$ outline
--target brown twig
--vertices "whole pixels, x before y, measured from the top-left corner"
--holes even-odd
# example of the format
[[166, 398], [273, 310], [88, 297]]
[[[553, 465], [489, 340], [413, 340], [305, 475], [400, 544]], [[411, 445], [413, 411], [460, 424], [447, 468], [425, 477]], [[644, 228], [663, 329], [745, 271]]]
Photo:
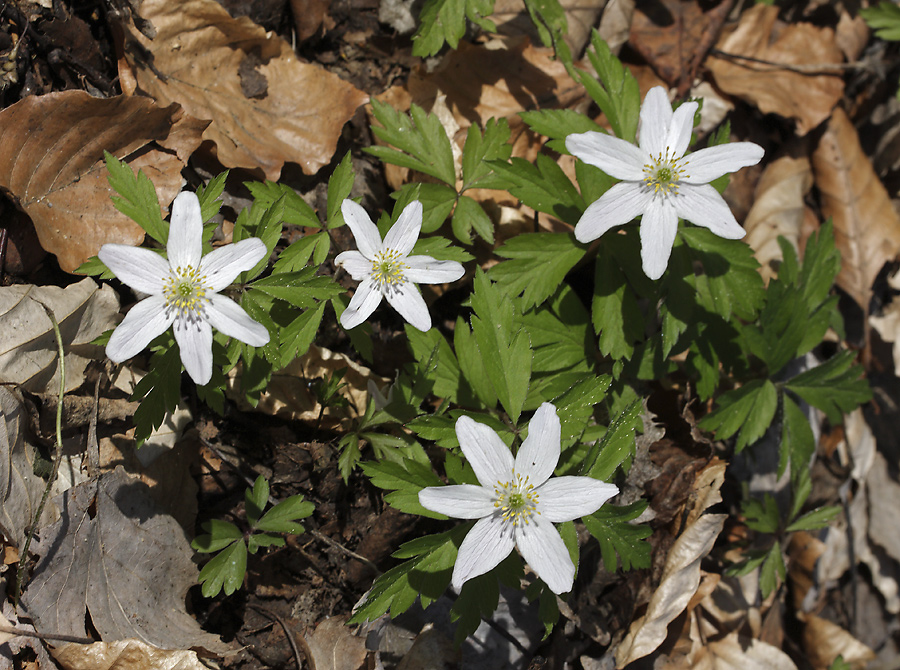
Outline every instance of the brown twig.
[[277, 622], [283, 630], [293, 651], [295, 659], [297, 663], [298, 670], [302, 670], [300, 651], [297, 642], [302, 648], [310, 670], [316, 670], [315, 660], [306, 640], [303, 635], [290, 629], [285, 621], [275, 613], [261, 607], [254, 605], [250, 605], [250, 607], [265, 616]]
[[23, 630], [15, 627], [0, 624], [0, 633], [11, 634], [17, 636], [21, 636], [35, 638], [43, 640], [55, 640], [85, 645], [92, 644], [96, 641], [89, 638], [60, 634], [45, 634], [32, 631]]

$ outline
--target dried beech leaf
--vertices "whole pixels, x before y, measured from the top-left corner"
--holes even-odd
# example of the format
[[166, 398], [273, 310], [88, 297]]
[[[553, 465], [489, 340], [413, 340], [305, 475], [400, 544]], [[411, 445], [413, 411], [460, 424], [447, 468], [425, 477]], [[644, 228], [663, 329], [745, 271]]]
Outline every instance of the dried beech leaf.
[[159, 513], [147, 494], [145, 485], [119, 468], [67, 490], [58, 501], [63, 514], [57, 523], [43, 530], [34, 550], [41, 557], [24, 594], [22, 603], [38, 628], [71, 635], [86, 636], [86, 615], [104, 641], [138, 639], [149, 645], [163, 649], [203, 648], [212, 653], [224, 653], [230, 648], [216, 636], [205, 632], [185, 610], [185, 597], [188, 589], [196, 584], [198, 572], [192, 560], [193, 553], [183, 531], [172, 517]]
[[4, 326], [4, 335], [0, 343], [0, 382], [18, 384], [30, 392], [58, 394], [59, 384], [57, 344], [50, 320], [41, 302], [52, 310], [58, 322], [64, 345], [66, 368], [66, 392], [73, 390], [84, 382], [83, 373], [90, 360], [104, 357], [103, 349], [89, 343], [117, 323], [119, 307], [117, 295], [109, 286], [99, 286], [92, 278], [86, 278], [67, 287], [20, 285], [0, 287], [0, 313]]
[[[720, 40], [717, 49], [730, 57], [712, 55], [706, 60], [718, 86], [725, 92], [745, 99], [765, 113], [773, 113], [796, 121], [798, 135], [804, 135], [828, 118], [843, 93], [842, 71], [827, 71], [827, 65], [842, 63], [844, 57], [835, 42], [833, 30], [806, 23], [783, 24], [777, 21], [779, 7], [758, 3], [745, 12], [734, 32]], [[798, 68], [821, 68], [813, 71], [790, 71], [791, 66]]]
[[[277, 36], [269, 36], [264, 29], [245, 17], [234, 19], [216, 0], [186, 0], [179, 2], [144, 0], [140, 14], [155, 25], [157, 36], [151, 41], [126, 26], [135, 40], [152, 55], [152, 70], [136, 49], [125, 53], [139, 87], [162, 104], [179, 103], [194, 117], [213, 120], [202, 137], [215, 143], [218, 158], [226, 167], [261, 168], [268, 179], [277, 180], [286, 161], [298, 163], [306, 174], [312, 174], [330, 162], [343, 126], [368, 96], [321, 67], [299, 62], [289, 44]], [[260, 85], [248, 98], [242, 86], [241, 68], [257, 74]]]
[[113, 207], [103, 156], [104, 150], [126, 160], [134, 170], [143, 169], [155, 186], [161, 202], [168, 205], [181, 189], [181, 171], [187, 159], [200, 143], [200, 134], [207, 123], [187, 116], [176, 106], [161, 108], [148, 98], [123, 96], [106, 99], [95, 98], [81, 91], [66, 91], [25, 98], [0, 113], [0, 185], [32, 219], [42, 246], [57, 257], [62, 268], [70, 273], [95, 254], [104, 243], [141, 244], [145, 231]]
[[833, 219], [836, 245], [842, 255], [842, 267], [836, 281], [864, 310], [868, 310], [872, 284], [885, 263], [894, 259], [900, 249], [900, 217], [894, 209], [887, 191], [875, 173], [868, 157], [863, 153], [857, 132], [844, 111], [838, 107], [832, 117], [812, 157], [816, 185], [821, 193], [823, 215]]
[[759, 640], [747, 638], [734, 632], [721, 639], [709, 642], [695, 657], [691, 670], [797, 670], [797, 667], [788, 655], [776, 647]]
[[777, 159], [767, 166], [757, 185], [753, 205], [745, 220], [744, 226], [747, 231], [746, 241], [753, 249], [761, 266], [760, 271], [766, 281], [777, 275], [777, 262], [782, 260], [782, 253], [777, 241], [778, 236], [784, 236], [799, 253], [801, 234], [806, 210], [804, 198], [812, 186], [813, 178], [809, 160], [804, 156], [795, 157], [786, 155]]
[[364, 638], [354, 636], [349, 628], [345, 626], [348, 616], [336, 616], [325, 620], [317, 626], [313, 634], [307, 641], [315, 660], [315, 670], [358, 670], [364, 666], [367, 656], [367, 652]]
[[53, 650], [53, 657], [64, 670], [207, 670], [207, 666], [201, 662], [194, 650], [166, 650], [156, 648], [136, 639], [111, 642], [98, 642], [88, 645], [66, 644]]
[[799, 612], [798, 617], [804, 622], [803, 635], [803, 647], [806, 653], [806, 658], [814, 670], [827, 670], [839, 655], [854, 668], [862, 669], [866, 667], [868, 662], [876, 658], [874, 652], [848, 632], [836, 624], [814, 615]]

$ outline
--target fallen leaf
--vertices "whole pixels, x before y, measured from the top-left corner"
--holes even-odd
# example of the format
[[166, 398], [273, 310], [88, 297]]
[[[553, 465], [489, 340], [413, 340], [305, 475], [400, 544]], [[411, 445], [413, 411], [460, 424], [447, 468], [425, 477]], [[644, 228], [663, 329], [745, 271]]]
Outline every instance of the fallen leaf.
[[872, 650], [838, 625], [818, 616], [798, 612], [797, 616], [804, 623], [803, 632], [803, 646], [806, 658], [814, 670], [827, 670], [839, 655], [855, 670], [861, 670], [866, 667], [869, 661], [873, 660], [877, 657]]
[[[48, 652], [48, 645], [38, 638], [24, 635], [20, 635], [12, 637], [0, 646], [0, 670], [41, 670], [55, 667], [53, 661]], [[4, 619], [17, 629], [27, 632], [36, 632], [33, 625], [28, 621], [19, 620], [19, 615], [10, 601], [5, 601], [2, 606], [2, 611]], [[31, 666], [23, 660], [32, 654], [35, 660]]]
[[198, 571], [192, 560], [193, 552], [175, 519], [159, 513], [147, 494], [146, 486], [118, 468], [68, 490], [58, 501], [62, 514], [57, 524], [43, 530], [39, 541], [31, 545], [40, 558], [23, 596], [22, 604], [39, 629], [84, 637], [88, 633], [85, 623], [87, 615], [103, 641], [137, 639], [151, 646], [166, 649], [202, 648], [212, 653], [223, 653], [231, 649], [216, 636], [206, 633], [185, 609], [185, 597], [189, 588], [197, 583]]
[[138, 245], [144, 239], [144, 230], [113, 207], [103, 154], [105, 150], [126, 161], [136, 171], [141, 168], [155, 185], [162, 204], [170, 203], [182, 188], [181, 170], [202, 139], [200, 135], [207, 123], [188, 116], [176, 106], [161, 108], [148, 98], [124, 96], [105, 99], [95, 98], [81, 91], [65, 91], [41, 96], [29, 96], [0, 112], [0, 185], [31, 218], [42, 246], [56, 256], [63, 271], [72, 272], [108, 242]]
[[448, 669], [459, 667], [462, 659], [461, 650], [455, 646], [450, 638], [431, 624], [427, 624], [418, 634], [410, 647], [398, 664], [396, 670], [417, 670], [424, 668]]
[[59, 393], [58, 345], [48, 316], [41, 303], [50, 308], [58, 322], [64, 346], [66, 369], [66, 391], [72, 391], [84, 382], [84, 371], [89, 361], [106, 356], [101, 348], [89, 343], [117, 323], [119, 307], [118, 299], [114, 291], [107, 285], [100, 287], [92, 278], [87, 278], [66, 287], [21, 285], [0, 287], [0, 313], [4, 326], [4, 336], [0, 345], [0, 382], [16, 384], [33, 393]]
[[843, 71], [827, 67], [842, 63], [843, 59], [831, 29], [800, 22], [787, 25], [777, 21], [779, 6], [756, 4], [744, 13], [735, 31], [721, 40], [706, 62], [719, 88], [754, 105], [764, 113], [773, 113], [796, 121], [798, 135], [804, 135], [827, 119], [843, 94]]
[[[213, 120], [202, 137], [213, 142], [218, 160], [227, 167], [261, 168], [268, 179], [277, 180], [286, 161], [298, 163], [306, 174], [312, 174], [330, 162], [343, 126], [368, 96], [321, 67], [300, 62], [288, 43], [244, 17], [234, 19], [216, 0], [186, 0], [174, 3], [166, 0], [143, 0], [140, 14], [155, 25], [157, 36], [151, 41], [125, 25], [134, 39], [152, 56], [152, 69], [136, 49], [125, 53], [139, 88], [164, 105], [177, 101], [194, 117]], [[251, 56], [261, 64], [251, 68], [266, 86], [256, 97], [247, 97], [242, 86], [241, 68]]]
[[833, 219], [836, 245], [842, 256], [842, 267], [836, 283], [851, 296], [867, 314], [871, 295], [871, 288], [876, 277], [886, 262], [893, 260], [900, 249], [900, 217], [894, 209], [887, 191], [875, 173], [870, 161], [862, 150], [857, 132], [844, 111], [838, 107], [834, 113], [811, 159], [816, 184], [821, 194], [823, 216]]
[[345, 615], [328, 618], [319, 624], [307, 641], [314, 658], [316, 670], [360, 670], [365, 664], [367, 652], [364, 638], [354, 636], [351, 630], [345, 624], [349, 617]]
[[207, 670], [208, 666], [201, 662], [194, 650], [173, 650], [159, 649], [134, 639], [111, 642], [98, 642], [88, 645], [66, 644], [52, 650], [53, 656], [64, 670]]
[[[582, 52], [590, 39], [591, 32], [597, 24], [597, 19], [609, 4], [607, 0], [586, 3], [581, 0], [559, 0], [569, 29], [564, 36], [564, 40], [573, 54], [577, 55]], [[498, 34], [506, 37], [515, 38], [527, 37], [532, 43], [540, 43], [540, 37], [534, 22], [520, 0], [496, 0], [490, 19], [496, 24]]]
[[689, 670], [797, 670], [797, 667], [788, 655], [779, 649], [762, 641], [745, 637], [734, 632], [721, 639], [710, 641], [695, 658]]

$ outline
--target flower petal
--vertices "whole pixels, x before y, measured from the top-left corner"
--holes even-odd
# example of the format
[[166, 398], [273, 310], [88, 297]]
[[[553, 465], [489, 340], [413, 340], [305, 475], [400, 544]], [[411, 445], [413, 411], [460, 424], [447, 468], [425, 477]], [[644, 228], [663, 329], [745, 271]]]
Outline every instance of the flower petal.
[[162, 293], [164, 281], [169, 275], [169, 263], [160, 255], [148, 249], [118, 244], [103, 244], [98, 253], [98, 258], [115, 274], [118, 279], [132, 288], [143, 293], [157, 295]]
[[403, 274], [411, 282], [432, 284], [453, 282], [461, 278], [465, 272], [464, 268], [459, 262], [450, 260], [438, 260], [426, 255], [409, 256], [404, 261], [409, 268]]
[[565, 141], [567, 150], [572, 154], [586, 163], [597, 167], [610, 176], [619, 179], [633, 181], [641, 181], [644, 175], [643, 168], [649, 159], [645, 152], [633, 144], [617, 137], [594, 131], [588, 131], [584, 133], [569, 135]]
[[725, 174], [734, 172], [744, 167], [755, 165], [761, 160], [764, 154], [763, 148], [753, 142], [739, 142], [705, 148], [689, 154], [685, 159], [684, 165], [687, 175], [680, 181], [690, 184], [705, 184]]
[[564, 522], [594, 513], [608, 500], [618, 494], [619, 490], [615, 485], [602, 482], [594, 478], [581, 476], [565, 476], [552, 478], [541, 486], [536, 492], [539, 498], [539, 510], [543, 519], [552, 522]]
[[657, 86], [650, 89], [646, 95], [640, 110], [639, 145], [643, 151], [654, 157], [665, 153], [668, 132], [673, 116], [672, 108], [668, 98], [667, 91], [661, 86]]
[[205, 315], [210, 325], [226, 335], [239, 340], [251, 346], [258, 347], [268, 344], [270, 337], [267, 328], [250, 317], [243, 308], [234, 301], [224, 296], [214, 293], [205, 307]]
[[652, 196], [645, 192], [641, 183], [631, 182], [620, 182], [612, 187], [597, 200], [587, 207], [577, 224], [574, 232], [576, 239], [580, 242], [585, 243], [595, 240], [612, 228], [630, 221], [643, 212], [651, 200]]
[[382, 294], [371, 278], [366, 278], [357, 288], [350, 302], [349, 306], [345, 309], [340, 318], [341, 325], [348, 330], [360, 325], [373, 313], [382, 300]]
[[205, 281], [212, 291], [219, 292], [228, 286], [235, 280], [239, 273], [252, 269], [267, 253], [266, 245], [258, 238], [248, 238], [233, 244], [226, 245], [215, 249], [201, 259], [200, 264], [201, 275], [205, 275]]
[[510, 482], [514, 465], [514, 459], [510, 450], [493, 429], [466, 416], [460, 416], [456, 423], [455, 431], [463, 452], [472, 467], [477, 478], [481, 485], [490, 489], [499, 481], [504, 482]]
[[451, 485], [438, 487], [428, 487], [421, 490], [418, 495], [420, 504], [427, 509], [455, 518], [474, 519], [490, 516], [496, 511], [493, 492], [481, 486], [469, 485]]
[[683, 156], [689, 146], [694, 123], [694, 117], [699, 104], [695, 102], [684, 102], [674, 112], [668, 130], [666, 141], [666, 147], [667, 155], [671, 158], [678, 158]]
[[422, 226], [423, 210], [422, 203], [415, 199], [407, 205], [401, 213], [397, 220], [385, 236], [383, 247], [396, 252], [403, 256], [407, 256], [413, 248], [418, 238]]
[[202, 240], [203, 222], [199, 201], [195, 193], [183, 190], [174, 200], [171, 207], [171, 220], [167, 245], [168, 264], [173, 268], [190, 266], [196, 269], [200, 262], [202, 254]]
[[365, 210], [358, 204], [346, 198], [341, 205], [341, 211], [345, 221], [353, 234], [358, 248], [364, 257], [371, 259], [382, 247], [382, 240], [377, 228]]
[[561, 425], [554, 405], [546, 401], [537, 410], [528, 425], [528, 434], [517, 454], [515, 460], [516, 473], [529, 478], [529, 483], [536, 487], [540, 486], [552, 475], [560, 456]]
[[640, 227], [641, 251], [643, 270], [649, 278], [655, 280], [660, 278], [666, 269], [677, 232], [678, 218], [675, 208], [670, 197], [658, 197], [651, 200], [651, 204], [644, 213]]
[[140, 353], [151, 341], [164, 332], [172, 323], [174, 319], [174, 310], [170, 316], [165, 308], [165, 298], [161, 295], [153, 295], [137, 303], [127, 314], [124, 319], [113, 332], [106, 346], [106, 354], [113, 362], [120, 363]]
[[189, 320], [185, 319], [176, 319], [174, 326], [174, 335], [179, 347], [182, 364], [190, 377], [197, 385], [205, 385], [210, 381], [212, 373], [212, 332], [210, 324], [202, 319]]
[[411, 325], [421, 331], [425, 332], [429, 330], [432, 324], [430, 314], [424, 299], [414, 283], [407, 281], [387, 291], [385, 295], [388, 301], [401, 316]]
[[559, 533], [550, 521], [534, 515], [528, 524], [520, 524], [515, 527], [515, 541], [524, 559], [554, 593], [561, 594], [570, 591], [574, 582], [575, 566]]
[[709, 229], [718, 236], [729, 239], [740, 239], [746, 234], [746, 230], [739, 225], [730, 209], [720, 194], [709, 184], [702, 185], [683, 185], [675, 202], [676, 210], [679, 216], [695, 224]]
[[357, 250], [351, 250], [342, 252], [336, 256], [334, 261], [336, 265], [341, 267], [350, 274], [353, 279], [357, 281], [362, 281], [372, 274], [373, 264], [371, 260], [367, 259]]
[[478, 521], [468, 533], [460, 546], [452, 575], [452, 584], [458, 591], [470, 579], [490, 571], [509, 555], [515, 545], [515, 541], [512, 524], [504, 520], [498, 513]]

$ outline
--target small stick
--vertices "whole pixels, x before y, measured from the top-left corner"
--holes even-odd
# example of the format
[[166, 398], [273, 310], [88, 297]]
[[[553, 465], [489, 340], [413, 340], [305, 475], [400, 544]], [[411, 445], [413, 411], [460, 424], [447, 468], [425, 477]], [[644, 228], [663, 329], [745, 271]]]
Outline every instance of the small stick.
[[316, 670], [316, 664], [312, 653], [304, 636], [291, 630], [283, 619], [275, 613], [263, 608], [251, 604], [250, 607], [279, 624], [283, 630], [293, 651], [295, 659], [297, 663], [298, 670], [302, 669], [300, 653], [297, 643], [298, 640], [303, 650], [303, 654], [306, 658], [310, 670]]
[[17, 636], [21, 636], [35, 638], [43, 640], [55, 640], [85, 645], [93, 644], [96, 640], [76, 636], [60, 634], [45, 634], [24, 630], [17, 628], [0, 624], [0, 633], [11, 634]]

